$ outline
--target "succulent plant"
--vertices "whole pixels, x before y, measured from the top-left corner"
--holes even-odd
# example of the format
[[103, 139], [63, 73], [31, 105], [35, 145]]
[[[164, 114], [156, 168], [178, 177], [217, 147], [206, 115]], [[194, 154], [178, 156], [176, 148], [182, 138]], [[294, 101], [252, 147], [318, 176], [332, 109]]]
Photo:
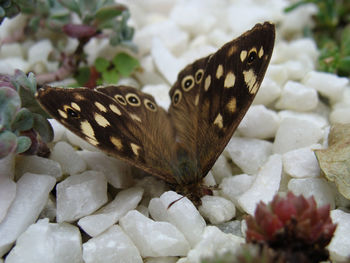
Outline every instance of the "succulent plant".
[[[0, 41], [3, 43], [16, 42], [24, 39], [29, 36], [35, 36], [38, 31], [43, 30], [45, 36], [49, 36], [55, 40], [55, 50], [51, 56], [57, 58], [60, 62], [60, 66], [58, 70], [54, 72], [39, 74], [36, 77], [38, 83], [41, 84], [65, 79], [73, 75], [79, 76], [81, 72], [86, 73], [88, 77], [88, 81], [95, 85], [97, 80], [94, 74], [93, 65], [86, 65], [86, 55], [84, 52], [85, 45], [93, 38], [107, 38], [112, 46], [123, 45], [131, 49], [136, 50], [136, 48], [131, 41], [135, 30], [127, 24], [130, 14], [126, 6], [117, 3], [113, 0], [106, 0], [102, 1], [98, 0], [16, 0], [16, 5], [21, 12], [26, 15], [27, 21], [25, 28], [19, 28], [17, 32], [12, 36], [8, 36]], [[78, 44], [76, 48], [72, 53], [65, 50], [67, 38], [74, 38], [78, 40]], [[7, 5], [12, 4], [11, 0], [0, 0]], [[0, 20], [2, 10], [0, 5]]]
[[294, 2], [284, 10], [287, 12], [291, 11], [303, 5], [312, 3], [317, 6], [318, 12], [313, 17], [315, 23], [310, 23], [304, 30], [305, 34], [310, 37], [310, 35], [316, 40], [320, 53], [318, 67], [319, 70], [338, 74], [339, 75], [348, 77], [350, 74], [350, 50], [349, 46], [350, 42], [350, 1], [344, 0], [299, 0]]
[[229, 252], [223, 255], [219, 256], [216, 255], [212, 258], [205, 259], [200, 262], [203, 263], [257, 263], [255, 262], [264, 263], [286, 263], [285, 259], [280, 255], [270, 248], [265, 245], [261, 246], [250, 244], [244, 244], [238, 253]]
[[268, 206], [262, 202], [258, 205], [255, 213], [255, 217], [247, 216], [247, 226], [246, 239], [248, 243], [253, 243], [262, 245], [266, 245], [282, 255], [286, 262], [320, 262], [328, 259], [329, 255], [328, 251], [326, 247], [332, 239], [336, 226], [332, 221], [330, 215], [330, 206], [328, 205], [318, 208], [314, 198], [312, 197], [306, 199], [302, 196], [296, 196], [289, 191], [286, 198], [276, 196]]
[[135, 69], [139, 67], [139, 63], [137, 59], [124, 52], [121, 52], [116, 54], [112, 60], [110, 61], [104, 58], [100, 57], [95, 60], [94, 66], [82, 68], [80, 68], [76, 77], [79, 85], [87, 87], [92, 88], [96, 87], [96, 85], [102, 85], [106, 84], [117, 83], [120, 77], [126, 77], [130, 76]]
[[19, 9], [18, 5], [14, 2], [16, 1], [8, 0], [0, 0], [0, 25], [5, 17], [6, 17], [10, 18], [18, 14], [20, 10]]
[[47, 116], [36, 101], [34, 95], [37, 89], [34, 74], [30, 73], [26, 76], [22, 71], [16, 71], [15, 76], [4, 75], [0, 75], [0, 159], [12, 153], [18, 153], [37, 154], [45, 156], [48, 152], [45, 142], [52, 140], [53, 134], [52, 127], [45, 117]]

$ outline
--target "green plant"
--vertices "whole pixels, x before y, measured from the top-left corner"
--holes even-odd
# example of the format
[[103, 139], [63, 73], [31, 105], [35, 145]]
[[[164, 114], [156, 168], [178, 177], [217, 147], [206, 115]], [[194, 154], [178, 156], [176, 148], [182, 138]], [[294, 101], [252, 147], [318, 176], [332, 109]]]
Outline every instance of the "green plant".
[[19, 13], [19, 9], [18, 5], [11, 0], [0, 0], [0, 24], [1, 24], [4, 18], [7, 17], [11, 18]]
[[0, 158], [3, 158], [12, 153], [19, 153], [36, 154], [44, 156], [49, 153], [45, 143], [53, 139], [53, 131], [51, 125], [46, 119], [47, 115], [41, 108], [35, 99], [34, 95], [37, 89], [34, 74], [30, 73], [26, 76], [22, 71], [16, 71], [15, 76], [4, 75], [0, 75]]
[[[64, 79], [72, 75], [79, 75], [80, 68], [88, 68], [88, 80], [95, 75], [90, 75], [91, 65], [87, 65], [84, 49], [85, 45], [93, 38], [108, 38], [111, 45], [123, 45], [135, 50], [135, 46], [131, 42], [135, 30], [127, 24], [130, 14], [127, 8], [123, 5], [116, 3], [112, 0], [17, 0], [16, 4], [22, 13], [26, 15], [27, 21], [25, 28], [22, 29], [22, 33], [2, 40], [2, 43], [5, 43], [22, 40], [29, 36], [35, 37], [39, 31], [45, 31], [47, 36], [54, 38], [55, 48], [55, 54], [51, 55], [60, 61], [60, 68], [55, 72], [36, 75], [37, 81], [40, 84]], [[67, 38], [74, 38], [78, 40], [78, 44], [73, 53], [67, 53], [65, 49]], [[76, 17], [80, 18], [78, 22], [72, 22], [77, 21]]]
[[285, 9], [286, 12], [289, 12], [300, 6], [311, 3], [315, 4], [318, 8], [318, 13], [314, 16], [315, 26], [312, 30], [309, 28], [304, 32], [311, 32], [318, 45], [320, 52], [318, 70], [334, 73], [343, 76], [350, 76], [350, 2], [347, 0], [301, 0]]
[[80, 68], [76, 76], [79, 85], [88, 87], [93, 88], [97, 85], [100, 85], [113, 83], [117, 83], [121, 76], [126, 77], [130, 76], [135, 69], [139, 67], [139, 63], [137, 59], [130, 55], [124, 52], [121, 52], [116, 54], [112, 60], [110, 61], [104, 58], [100, 57], [96, 59], [94, 65], [90, 67], [84, 67]]

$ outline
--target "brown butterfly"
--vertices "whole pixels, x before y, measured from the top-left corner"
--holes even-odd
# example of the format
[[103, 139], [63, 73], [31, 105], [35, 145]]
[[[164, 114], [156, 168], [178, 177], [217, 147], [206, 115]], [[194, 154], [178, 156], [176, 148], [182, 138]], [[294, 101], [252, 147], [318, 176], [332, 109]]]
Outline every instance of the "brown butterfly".
[[125, 86], [110, 86], [98, 87], [93, 90], [85, 88], [74, 88], [68, 89], [47, 87], [39, 90], [36, 97], [48, 113], [73, 132], [98, 148], [147, 172], [165, 181], [174, 190], [190, 198], [194, 203], [199, 204], [201, 196], [212, 193], [211, 188], [203, 185], [203, 179], [224, 149], [252, 102], [262, 82], [272, 54], [275, 36], [275, 26], [266, 22], [259, 24], [239, 37], [227, 43], [215, 53], [200, 59], [189, 65], [178, 74], [178, 79], [169, 92], [172, 101], [168, 112], [157, 105], [153, 97], [134, 88]]

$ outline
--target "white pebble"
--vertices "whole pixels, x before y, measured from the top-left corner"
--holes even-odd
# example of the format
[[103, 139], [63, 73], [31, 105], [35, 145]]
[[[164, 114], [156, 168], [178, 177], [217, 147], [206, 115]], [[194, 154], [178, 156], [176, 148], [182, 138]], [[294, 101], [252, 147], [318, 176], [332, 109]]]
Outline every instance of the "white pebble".
[[6, 258], [6, 263], [64, 263], [68, 262], [73, 263], [81, 263], [82, 261], [81, 236], [78, 228], [66, 223], [61, 224], [49, 223], [49, 219], [43, 219], [28, 227], [26, 231], [17, 239], [15, 247], [10, 252]]
[[186, 63], [182, 60], [175, 57], [170, 52], [159, 38], [154, 38], [152, 42], [152, 46], [151, 53], [155, 64], [157, 69], [168, 82], [168, 83], [172, 85], [176, 81], [177, 77], [177, 75], [180, 71], [184, 67]]
[[326, 117], [324, 116], [328, 115], [328, 113], [327, 109], [324, 109], [324, 104], [319, 103], [317, 111], [318, 110], [320, 110], [320, 113], [308, 112], [299, 112], [286, 110], [280, 111], [279, 110], [278, 114], [281, 120], [287, 119], [288, 118], [300, 120], [304, 120], [312, 123], [317, 126], [321, 129], [325, 128], [329, 125]]
[[337, 227], [333, 237], [328, 247], [330, 253], [330, 257], [332, 261], [337, 262], [347, 262], [349, 258], [350, 244], [349, 234], [350, 232], [350, 214], [343, 211], [339, 209], [331, 211], [332, 222], [337, 224]]
[[296, 195], [304, 195], [307, 199], [307, 197], [314, 196], [315, 200], [319, 207], [330, 203], [331, 210], [335, 208], [335, 200], [332, 188], [328, 184], [323, 178], [303, 178], [301, 179], [291, 179], [288, 184], [288, 189]]
[[223, 179], [232, 175], [232, 173], [230, 165], [228, 162], [226, 157], [223, 156], [225, 155], [220, 155], [216, 161], [214, 165], [211, 170], [215, 180], [217, 184], [220, 184]]
[[312, 4], [308, 4], [310, 5], [305, 5], [301, 8], [297, 8], [295, 9], [291, 12], [285, 13], [279, 29], [280, 29], [281, 34], [288, 36], [292, 35], [296, 33], [302, 33], [303, 29], [313, 23], [312, 19], [312, 15], [316, 15], [318, 11], [317, 6]]
[[346, 107], [340, 107], [333, 110], [330, 114], [329, 118], [331, 123], [333, 124], [338, 123], [345, 124], [350, 123], [350, 106]]
[[286, 67], [286, 70], [288, 74], [288, 79], [291, 80], [300, 80], [305, 76], [308, 71], [312, 70], [312, 68], [306, 68], [305, 64], [303, 61], [293, 60], [288, 60], [282, 64], [285, 69]]
[[[176, 4], [170, 13], [170, 19], [174, 21], [180, 27], [184, 29], [190, 33], [196, 35], [209, 33], [216, 23], [216, 19], [207, 7], [207, 5], [203, 5], [196, 1], [190, 1], [188, 2], [180, 2]], [[205, 19], [202, 18], [205, 17]]]
[[36, 43], [31, 46], [28, 50], [28, 62], [32, 64], [38, 62], [46, 62], [48, 59], [49, 54], [53, 51], [53, 47], [51, 41], [47, 39], [45, 39], [43, 40], [37, 41]]
[[5, 217], [10, 206], [14, 200], [16, 195], [16, 184], [15, 182], [8, 178], [0, 178], [0, 224]]
[[297, 149], [284, 153], [282, 157], [283, 163], [283, 168], [286, 173], [292, 177], [298, 178], [313, 177], [318, 177], [320, 174], [320, 170], [319, 165], [313, 150], [311, 149], [316, 149], [320, 147], [320, 144], [311, 148], [309, 147], [301, 148]]
[[119, 226], [114, 225], [102, 234], [96, 237], [90, 239], [85, 243], [83, 245], [83, 258], [85, 263], [108, 263], [112, 262], [117, 263], [141, 263], [143, 262], [139, 252], [135, 245]]
[[200, 213], [206, 218], [213, 224], [219, 224], [230, 220], [235, 216], [236, 210], [234, 204], [230, 201], [222, 197], [218, 196], [204, 196], [201, 198], [202, 204], [199, 208]]
[[280, 95], [281, 93], [281, 88], [279, 84], [278, 84], [273, 80], [267, 77], [265, 77], [257, 94], [253, 102], [253, 105], [260, 105], [258, 104], [268, 105], [275, 101]]
[[63, 141], [57, 143], [56, 144], [53, 148], [51, 153], [50, 158], [51, 159], [57, 162], [61, 165], [62, 171], [63, 173], [72, 174], [76, 174], [83, 171], [87, 169], [85, 161], [80, 157], [71, 145]]
[[[280, 86], [283, 86], [288, 79], [288, 73], [286, 69], [283, 65], [279, 64], [270, 64], [268, 68], [267, 67], [266, 75], [262, 83], [262, 89], [264, 85], [264, 81], [265, 83], [268, 78], [268, 80], [276, 83], [280, 91]], [[257, 97], [259, 96], [259, 90]], [[272, 53], [275, 54], [275, 53], [276, 52]], [[274, 57], [273, 55], [272, 58]]]
[[149, 217], [149, 214], [148, 207], [147, 207], [144, 205], [140, 204], [140, 205], [136, 207], [136, 210], [142, 214], [146, 217]]
[[235, 254], [240, 248], [243, 243], [244, 243], [244, 239], [240, 237], [231, 234], [227, 234], [223, 233], [220, 229], [214, 226], [207, 226], [205, 229], [200, 242], [188, 253], [187, 257], [187, 261], [183, 262], [194, 263], [200, 263], [201, 259], [211, 257], [215, 255], [222, 255], [228, 252]]
[[0, 159], [0, 181], [4, 179], [14, 179], [15, 175], [15, 170], [14, 172], [15, 164], [15, 160], [16, 154], [13, 152]]
[[319, 126], [310, 121], [291, 118], [284, 118], [281, 122], [276, 134], [273, 146], [273, 151], [276, 153], [283, 153], [299, 148], [306, 147], [319, 142], [323, 137], [323, 132]]
[[4, 255], [11, 247], [12, 244], [25, 229], [36, 220], [47, 202], [49, 193], [55, 185], [56, 181], [53, 177], [45, 175], [35, 175], [37, 174], [25, 173], [17, 182], [17, 187], [16, 196], [10, 207], [6, 216], [0, 224], [0, 257]]
[[86, 162], [88, 169], [101, 172], [105, 175], [108, 182], [110, 184], [116, 188], [119, 189], [125, 188], [131, 185], [132, 183], [131, 166], [124, 162], [113, 157], [110, 157], [105, 154], [101, 152], [93, 152], [85, 150], [83, 151], [78, 151], [79, 156]]
[[14, 176], [14, 170], [13, 172], [15, 158], [15, 154], [9, 154], [9, 155], [1, 159], [0, 160], [0, 223], [5, 217], [10, 206], [15, 198], [16, 194], [16, 184], [13, 180]]
[[66, 129], [65, 134], [68, 141], [71, 145], [78, 146], [79, 148], [91, 151], [101, 151], [98, 149], [94, 146], [89, 143], [85, 140], [81, 138], [72, 132], [70, 130]]
[[21, 44], [17, 42], [18, 43], [12, 43], [2, 44], [0, 51], [0, 58], [10, 58], [17, 57], [22, 58], [23, 56], [23, 52]]
[[[156, 220], [161, 221], [165, 221], [169, 222], [175, 226], [180, 230], [193, 247], [201, 238], [202, 233], [206, 225], [204, 220], [196, 208], [190, 200], [186, 198], [182, 198], [182, 196], [172, 191], [169, 191], [162, 194], [160, 198], [153, 198], [150, 202], [148, 208], [151, 216]], [[174, 200], [178, 200], [169, 207], [168, 207]]]
[[285, 85], [282, 91], [281, 96], [277, 102], [276, 101], [275, 107], [279, 109], [285, 109], [299, 111], [308, 111], [313, 110], [317, 107], [318, 101], [318, 96], [316, 90], [312, 88], [309, 88], [297, 82], [292, 81], [288, 81]]
[[250, 188], [237, 198], [237, 201], [240, 207], [246, 212], [251, 215], [253, 215], [255, 211], [257, 204], [261, 201], [266, 203], [270, 202], [278, 191], [280, 184], [281, 177], [282, 171], [282, 159], [280, 155], [276, 154], [272, 155], [260, 170]]
[[53, 129], [54, 135], [53, 142], [57, 142], [63, 139], [64, 133], [65, 135], [66, 128], [60, 123], [57, 120], [53, 119], [48, 119]]
[[24, 156], [20, 156], [19, 157], [16, 162], [16, 168], [15, 172], [16, 174], [16, 178], [19, 178], [23, 173], [28, 172], [38, 174], [44, 174], [52, 176], [56, 178], [57, 179], [61, 177], [62, 175], [62, 170], [60, 164], [56, 161], [34, 155], [30, 156]]
[[139, 187], [134, 187], [122, 191], [118, 193], [113, 201], [109, 203], [104, 207], [100, 209], [95, 213], [82, 218], [78, 221], [78, 225], [88, 234], [93, 237], [97, 236], [114, 224], [123, 216], [129, 211], [135, 209], [140, 201], [143, 193], [143, 189]]
[[18, 69], [24, 72], [28, 72], [30, 68], [29, 63], [25, 60], [21, 58], [17, 57], [12, 57], [14, 58], [10, 58], [0, 59], [0, 71], [3, 75], [4, 74], [14, 75], [16, 69], [17, 70]]
[[140, 83], [142, 85], [165, 85], [167, 86], [164, 79], [156, 69], [154, 63], [153, 57], [150, 54], [140, 59], [140, 65], [143, 70], [141, 71], [137, 71], [134, 73], [136, 78]]
[[186, 256], [190, 248], [189, 244], [182, 233], [173, 225], [167, 222], [157, 222], [147, 218], [137, 211], [133, 210], [128, 212], [125, 216], [120, 219], [120, 226], [132, 240], [140, 252], [142, 257], [176, 256]]
[[174, 263], [178, 262], [178, 258], [176, 257], [149, 257], [151, 258], [146, 258], [144, 261], [144, 263]]
[[136, 31], [133, 41], [139, 48], [139, 53], [142, 55], [146, 54], [155, 46], [152, 43], [152, 39], [155, 37], [159, 38], [163, 43], [165, 48], [171, 52], [173, 52], [176, 54], [181, 54], [185, 50], [186, 50], [189, 38], [189, 34], [180, 29], [173, 21], [170, 20], [166, 21], [162, 21], [150, 24], [146, 26], [141, 29]]
[[273, 138], [278, 128], [279, 122], [279, 118], [276, 112], [268, 109], [263, 105], [252, 105], [248, 110], [246, 114], [237, 129], [243, 136], [251, 138], [266, 139]]
[[143, 87], [142, 91], [151, 95], [154, 96], [155, 100], [156, 100], [157, 104], [165, 109], [168, 109], [170, 105], [171, 101], [171, 100], [168, 93], [169, 93], [170, 88], [168, 85], [164, 84], [158, 84], [156, 85], [147, 85]]
[[[270, 13], [271, 9], [266, 8], [262, 8], [258, 5], [247, 4], [246, 2], [231, 2], [230, 6], [225, 7], [224, 12], [227, 13], [227, 21], [228, 25], [233, 32], [237, 32], [240, 34], [244, 32], [256, 24], [262, 21], [269, 20], [271, 16]], [[254, 14], [253, 16], [250, 14]], [[239, 23], [236, 21], [240, 21]]]
[[232, 137], [228, 145], [226, 146], [225, 150], [229, 155], [235, 164], [241, 168], [244, 173], [251, 174], [255, 174], [263, 164], [264, 164], [268, 157], [272, 152], [272, 143], [267, 141], [257, 139], [234, 137]]
[[256, 176], [244, 174], [239, 174], [241, 175], [236, 175], [224, 178], [221, 183], [219, 187], [221, 194], [231, 200], [236, 206], [238, 205], [238, 201], [237, 200], [239, 196], [245, 192], [251, 187], [253, 183], [256, 178]]
[[320, 72], [312, 71], [307, 74], [303, 80], [304, 85], [315, 89], [323, 95], [329, 98], [333, 102], [340, 100], [344, 91], [346, 86], [349, 82], [348, 78], [342, 77], [337, 76], [337, 75], [325, 72]]
[[86, 172], [68, 177], [68, 178], [56, 185], [57, 199], [57, 222], [62, 222], [64, 221], [71, 222], [89, 214], [95, 211], [107, 202], [107, 182], [103, 173], [95, 171], [86, 171]]
[[[158, 197], [165, 192], [169, 188], [164, 184], [166, 183], [162, 180], [157, 179], [155, 176], [145, 176], [145, 177], [139, 180], [137, 180], [135, 186], [138, 186], [144, 189], [144, 196], [142, 201], [146, 200], [145, 199], [149, 201], [150, 199], [154, 197]], [[148, 201], [147, 204], [148, 206]]]
[[211, 171], [209, 171], [205, 177], [203, 179], [203, 184], [207, 186], [213, 186], [217, 185], [217, 184], [213, 175]]

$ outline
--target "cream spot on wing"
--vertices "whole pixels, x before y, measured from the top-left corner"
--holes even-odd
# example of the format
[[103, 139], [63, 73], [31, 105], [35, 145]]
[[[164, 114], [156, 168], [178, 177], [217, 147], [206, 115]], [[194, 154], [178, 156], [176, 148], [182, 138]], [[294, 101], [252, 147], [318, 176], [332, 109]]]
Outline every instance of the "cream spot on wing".
[[85, 97], [78, 93], [74, 93], [73, 96], [75, 100], [85, 100]]
[[119, 138], [112, 136], [110, 136], [110, 140], [114, 146], [117, 146], [115, 147], [119, 150], [121, 150], [123, 147], [121, 140]]
[[94, 103], [97, 108], [101, 111], [103, 112], [107, 112], [107, 110], [105, 106], [98, 102], [96, 102]]
[[221, 114], [219, 113], [214, 121], [214, 123], [216, 126], [217, 124], [220, 129], [223, 128], [223, 119]]
[[81, 130], [83, 134], [84, 134], [88, 137], [93, 140], [96, 140], [94, 131], [91, 125], [88, 121], [82, 121], [80, 125]]
[[264, 51], [262, 45], [258, 53], [259, 58], [260, 58], [264, 55]]
[[109, 107], [112, 111], [113, 112], [120, 116], [123, 114], [121, 112], [118, 108], [118, 107], [112, 104], [110, 104]]
[[67, 117], [67, 113], [59, 109], [58, 108], [58, 112], [61, 117], [65, 119], [67, 119], [68, 115]]
[[199, 99], [199, 94], [197, 94], [195, 98], [195, 103], [194, 101], [196, 107], [197, 105], [198, 107]]
[[140, 148], [141, 147], [133, 143], [130, 144], [133, 152], [137, 157], [139, 154], [138, 152]]
[[225, 78], [224, 85], [225, 88], [232, 88], [234, 86], [235, 82], [235, 74], [234, 76], [233, 72], [229, 72], [226, 76]]
[[110, 124], [108, 120], [104, 117], [101, 115], [97, 113], [95, 113], [94, 116], [95, 120], [101, 127], [105, 127], [110, 126]]
[[220, 79], [223, 74], [223, 67], [221, 63], [217, 68], [216, 74], [216, 78], [219, 79]]
[[257, 81], [252, 88], [252, 89], [248, 91], [252, 94], [254, 94], [258, 91], [259, 87], [259, 83]]
[[245, 62], [243, 61], [246, 59], [247, 55], [247, 51], [246, 50], [242, 50], [240, 54], [240, 58], [241, 62]]
[[89, 137], [85, 137], [85, 140], [89, 142], [91, 144], [95, 146], [98, 146], [99, 144], [100, 143], [96, 140]]
[[230, 56], [237, 51], [237, 46], [235, 45], [233, 46], [229, 49], [229, 50], [227, 55]]
[[80, 106], [74, 102], [71, 103], [72, 108], [80, 112], [81, 110]]
[[212, 76], [208, 75], [205, 80], [204, 87], [204, 88], [206, 92], [209, 88], [211, 83], [211, 77]]
[[227, 104], [226, 106], [228, 110], [232, 113], [234, 113], [236, 109], [236, 99], [234, 96]]
[[253, 87], [255, 85], [256, 81], [256, 76], [253, 70], [251, 69], [247, 71], [243, 71], [244, 79], [246, 84], [248, 88], [250, 93], [252, 93]]
[[138, 121], [139, 122], [143, 122], [141, 120], [137, 115], [130, 113], [129, 116], [134, 120]]

